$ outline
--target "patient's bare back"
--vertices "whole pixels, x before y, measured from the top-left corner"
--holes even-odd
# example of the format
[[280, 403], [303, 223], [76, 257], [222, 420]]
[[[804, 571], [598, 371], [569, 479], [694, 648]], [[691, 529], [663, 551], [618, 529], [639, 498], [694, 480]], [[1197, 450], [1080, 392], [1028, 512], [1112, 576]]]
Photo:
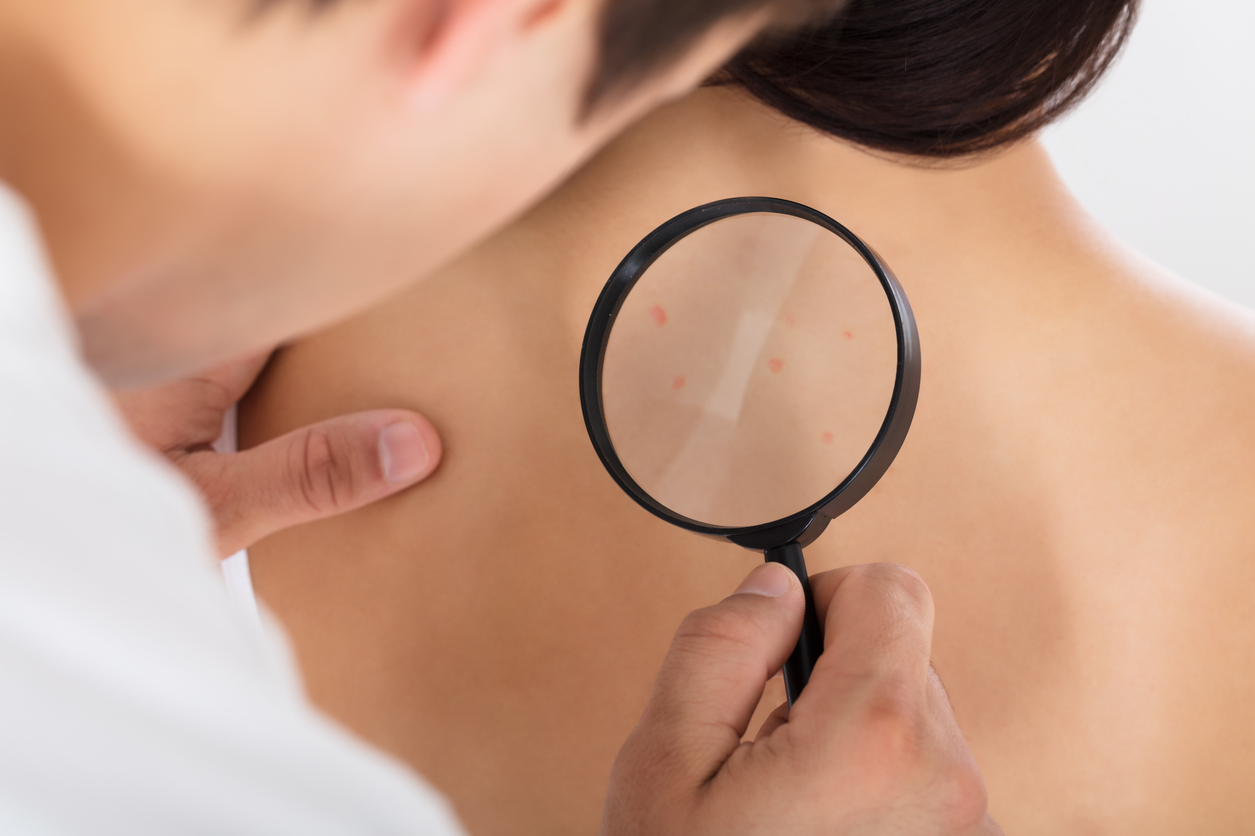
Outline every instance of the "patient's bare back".
[[[1249, 833], [1249, 787], [1255, 784], [1255, 623], [1248, 601], [1255, 574], [1255, 318], [1203, 295], [1112, 242], [1070, 201], [1040, 148], [1031, 142], [975, 166], [926, 170], [878, 159], [800, 129], [781, 132], [779, 120], [727, 91], [708, 90], [647, 120], [535, 212], [464, 260], [397, 301], [280, 353], [243, 412], [242, 434], [253, 443], [322, 417], [379, 406], [419, 408], [441, 428], [447, 452], [440, 473], [422, 487], [378, 505], [274, 537], [252, 551], [255, 584], [291, 632], [314, 700], [348, 726], [407, 760], [448, 793], [475, 834], [581, 834], [595, 831], [612, 759], [641, 711], [672, 632], [685, 613], [727, 595], [759, 556], [674, 529], [638, 508], [607, 477], [584, 433], [576, 384], [580, 337], [600, 284], [632, 243], [663, 219], [699, 203], [737, 194], [769, 194], [812, 204], [851, 227], [892, 265], [913, 300], [921, 332], [925, 370], [916, 421], [896, 464], [866, 500], [834, 524], [809, 557], [813, 570], [885, 559], [913, 566], [931, 586], [937, 609], [934, 661], [989, 786], [992, 813], [1011, 833]], [[777, 680], [763, 702], [784, 700]]]

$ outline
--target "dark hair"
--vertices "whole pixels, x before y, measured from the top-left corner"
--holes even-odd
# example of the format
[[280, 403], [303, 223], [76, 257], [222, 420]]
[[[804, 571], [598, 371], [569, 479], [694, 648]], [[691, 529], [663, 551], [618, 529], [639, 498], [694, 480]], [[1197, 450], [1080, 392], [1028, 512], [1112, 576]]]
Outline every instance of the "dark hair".
[[776, 27], [796, 27], [804, 22], [830, 19], [846, 0], [604, 0], [598, 32], [598, 61], [587, 90], [585, 108], [590, 111], [598, 104], [662, 71], [683, 56], [685, 51], [722, 19], [768, 10]]
[[1030, 135], [1078, 103], [1094, 86], [1118, 54], [1132, 28], [1140, 0], [852, 0], [832, 22], [788, 35], [770, 34], [749, 47], [726, 67], [716, 83], [737, 83], [766, 104], [794, 120], [868, 148], [922, 157], [955, 157], [993, 149]]

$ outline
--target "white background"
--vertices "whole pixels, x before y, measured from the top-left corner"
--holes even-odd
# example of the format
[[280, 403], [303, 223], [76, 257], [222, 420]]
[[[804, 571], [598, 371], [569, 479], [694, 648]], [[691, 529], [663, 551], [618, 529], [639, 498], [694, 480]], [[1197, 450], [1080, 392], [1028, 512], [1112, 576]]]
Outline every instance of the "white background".
[[1046, 131], [1045, 141], [1066, 181], [1096, 216], [1131, 245], [1177, 273], [1255, 309], [1255, 27], [1255, 0], [1143, 0], [1142, 16], [1121, 59], [1091, 97], [1074, 112]]

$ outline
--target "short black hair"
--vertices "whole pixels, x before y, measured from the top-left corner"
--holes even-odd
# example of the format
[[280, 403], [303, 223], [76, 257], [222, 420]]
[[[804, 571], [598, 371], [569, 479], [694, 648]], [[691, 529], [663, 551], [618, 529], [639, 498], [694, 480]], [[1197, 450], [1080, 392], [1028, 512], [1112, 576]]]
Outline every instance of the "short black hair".
[[598, 60], [587, 90], [586, 107], [591, 109], [604, 100], [632, 87], [663, 71], [722, 19], [767, 11], [772, 24], [771, 31], [783, 31], [810, 21], [826, 21], [845, 4], [845, 0], [606, 0], [601, 15], [598, 36]]
[[1010, 144], [1031, 134], [1079, 103], [1117, 57], [1135, 22], [1140, 0], [851, 0], [836, 19], [786, 35], [768, 34], [735, 58], [718, 77], [718, 83], [737, 84], [782, 114], [829, 134], [871, 149], [919, 157], [945, 158], [976, 154]]

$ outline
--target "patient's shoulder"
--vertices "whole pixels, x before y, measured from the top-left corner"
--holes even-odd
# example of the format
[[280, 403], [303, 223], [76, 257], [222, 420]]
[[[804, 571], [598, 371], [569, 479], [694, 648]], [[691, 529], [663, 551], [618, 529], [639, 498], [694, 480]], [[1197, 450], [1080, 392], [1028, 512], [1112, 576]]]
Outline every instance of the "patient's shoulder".
[[[1211, 517], [1201, 506], [1208, 505], [1229, 531], [1243, 530], [1248, 538], [1247, 555], [1255, 544], [1255, 436], [1255, 311], [1226, 299], [1145, 259], [1130, 264], [1129, 280], [1134, 283], [1120, 333], [1132, 334], [1125, 349], [1129, 362], [1141, 366], [1147, 418], [1129, 417], [1142, 425], [1140, 439], [1148, 470], [1173, 483], [1180, 504], [1193, 507], [1194, 516]], [[1108, 383], [1116, 387], [1134, 385], [1116, 378]]]
[[1112, 332], [1129, 341], [1128, 350], [1142, 352], [1162, 373], [1150, 375], [1200, 398], [1200, 404], [1255, 403], [1255, 311], [1214, 293], [1143, 256], [1126, 250], [1115, 264], [1117, 280], [1105, 306]]

